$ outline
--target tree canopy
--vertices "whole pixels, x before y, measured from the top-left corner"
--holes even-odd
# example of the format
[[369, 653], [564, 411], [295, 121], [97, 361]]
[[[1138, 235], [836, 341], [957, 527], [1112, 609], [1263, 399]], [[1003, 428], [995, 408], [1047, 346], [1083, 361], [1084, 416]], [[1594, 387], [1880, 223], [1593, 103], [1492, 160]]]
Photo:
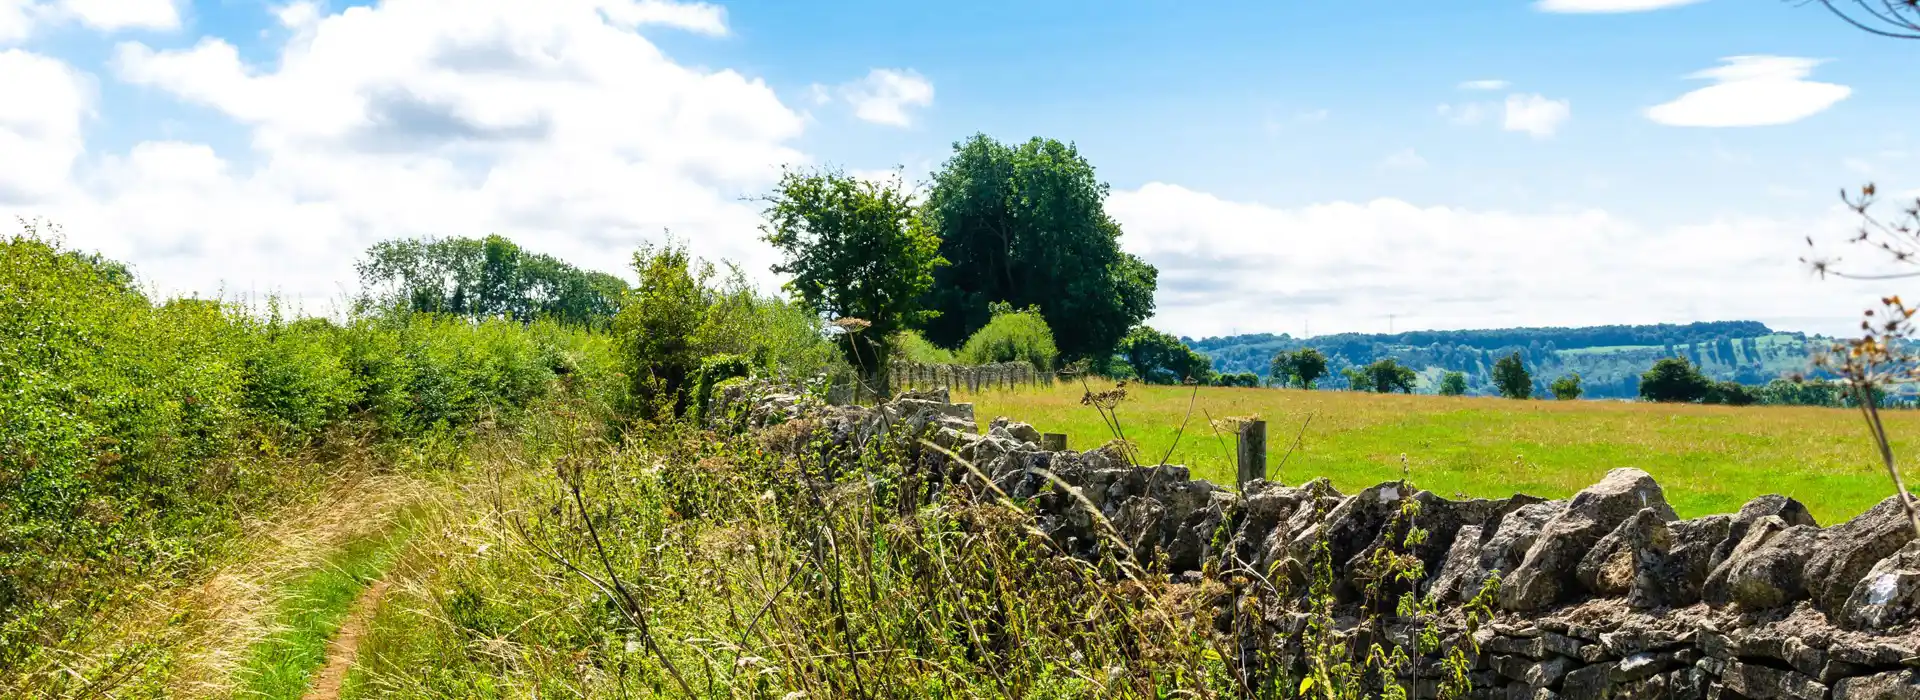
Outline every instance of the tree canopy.
[[1464, 395], [1468, 389], [1465, 372], [1452, 371], [1445, 373], [1438, 390], [1441, 395], [1452, 396]]
[[1132, 327], [1153, 314], [1157, 270], [1119, 248], [1120, 226], [1103, 210], [1108, 187], [1096, 179], [1092, 166], [1070, 145], [1040, 137], [1012, 147], [981, 134], [956, 144], [953, 156], [935, 173], [922, 216], [939, 241], [939, 255], [952, 264], [937, 270], [923, 306], [938, 313], [921, 326], [928, 340], [952, 348], [992, 320], [990, 304], [1003, 301], [1017, 308], [1037, 307], [1051, 329], [1063, 358], [1105, 361]]
[[1494, 382], [1501, 395], [1513, 399], [1528, 399], [1532, 393], [1532, 379], [1522, 360], [1520, 353], [1514, 352], [1496, 362], [1493, 369]]
[[1639, 387], [1641, 396], [1644, 400], [1659, 402], [1696, 402], [1705, 398], [1713, 383], [1685, 358], [1666, 358], [1658, 361], [1643, 375]]
[[417, 312], [445, 313], [479, 319], [503, 316], [524, 322], [544, 316], [582, 325], [605, 324], [617, 311], [628, 285], [615, 275], [581, 270], [550, 255], [527, 252], [503, 236], [491, 235], [485, 238], [404, 239], [379, 242], [369, 248], [357, 266], [364, 290], [358, 304], [365, 307], [398, 306]]
[[1211, 359], [1189, 348], [1176, 337], [1141, 325], [1129, 332], [1121, 342], [1119, 350], [1138, 377], [1146, 383], [1175, 384], [1190, 378], [1202, 383], [1208, 383], [1212, 374]]
[[792, 276], [786, 287], [807, 308], [834, 319], [859, 319], [864, 324], [846, 345], [851, 361], [884, 382], [888, 343], [895, 333], [932, 316], [922, 306], [922, 297], [934, 282], [933, 270], [946, 262], [938, 255], [939, 240], [919, 221], [910, 198], [897, 181], [879, 184], [830, 170], [809, 172], [787, 171], [766, 199], [764, 238], [785, 255], [772, 270]]
[[1373, 391], [1379, 393], [1391, 393], [1397, 391], [1403, 393], [1411, 393], [1416, 386], [1418, 375], [1413, 369], [1400, 364], [1392, 358], [1384, 358], [1368, 365], [1362, 370], [1366, 380], [1366, 386]]
[[1557, 400], [1576, 400], [1584, 393], [1579, 373], [1573, 373], [1559, 378], [1552, 382], [1549, 388]]
[[1302, 389], [1312, 389], [1316, 381], [1327, 374], [1327, 358], [1315, 348], [1302, 348], [1291, 352], [1276, 353], [1271, 362], [1270, 374], [1273, 378]]

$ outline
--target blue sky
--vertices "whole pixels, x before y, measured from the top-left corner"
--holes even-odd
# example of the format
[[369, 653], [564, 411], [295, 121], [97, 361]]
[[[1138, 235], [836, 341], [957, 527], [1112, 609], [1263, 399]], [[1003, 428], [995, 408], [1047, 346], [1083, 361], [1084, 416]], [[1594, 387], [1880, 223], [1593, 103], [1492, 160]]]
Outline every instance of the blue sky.
[[1837, 240], [1852, 228], [1833, 193], [1871, 178], [1895, 193], [1920, 188], [1917, 92], [1889, 67], [1909, 64], [1920, 44], [1869, 36], [1801, 2], [1586, 0], [1413, 4], [1392, 13], [1328, 2], [982, 1], [958, 3], [612, 0], [396, 0], [356, 4], [189, 0], [0, 0], [0, 83], [20, 99], [0, 108], [0, 216], [44, 217], [63, 226], [68, 243], [130, 260], [162, 293], [283, 294], [321, 311], [350, 289], [355, 254], [383, 237], [500, 233], [589, 267], [620, 272], [632, 248], [670, 229], [702, 255], [738, 260], [760, 281], [776, 285], [751, 203], [783, 164], [831, 164], [866, 173], [898, 166], [919, 180], [973, 131], [1012, 141], [1038, 135], [1074, 141], [1114, 189], [1108, 208], [1128, 231], [1123, 244], [1163, 270], [1156, 326], [1178, 333], [1375, 331], [1396, 328], [1663, 322], [1751, 318], [1806, 331], [1841, 332], [1886, 285], [1814, 280], [1798, 262], [1806, 238]]

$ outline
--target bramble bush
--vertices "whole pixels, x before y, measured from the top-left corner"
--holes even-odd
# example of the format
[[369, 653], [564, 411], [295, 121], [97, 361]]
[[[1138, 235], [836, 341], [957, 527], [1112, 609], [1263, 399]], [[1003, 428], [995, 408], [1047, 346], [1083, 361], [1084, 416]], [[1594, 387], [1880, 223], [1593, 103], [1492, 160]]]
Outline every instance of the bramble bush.
[[987, 364], [1022, 361], [1030, 363], [1038, 370], [1044, 372], [1051, 370], [1059, 353], [1052, 332], [1036, 306], [1016, 312], [1010, 305], [999, 303], [992, 306], [992, 320], [969, 338], [956, 355], [965, 364]]

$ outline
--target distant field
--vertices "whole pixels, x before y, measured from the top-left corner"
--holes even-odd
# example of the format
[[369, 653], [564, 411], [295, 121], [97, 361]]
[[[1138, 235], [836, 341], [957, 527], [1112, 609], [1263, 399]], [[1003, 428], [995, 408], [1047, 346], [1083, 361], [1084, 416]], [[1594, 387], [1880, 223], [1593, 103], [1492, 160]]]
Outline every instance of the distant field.
[[[1198, 477], [1233, 483], [1232, 435], [1212, 432], [1206, 418], [1257, 415], [1268, 421], [1269, 475], [1291, 485], [1326, 475], [1345, 493], [1398, 477], [1403, 453], [1417, 485], [1443, 495], [1499, 497], [1521, 492], [1550, 497], [1567, 497], [1617, 467], [1640, 467], [1655, 476], [1682, 517], [1733, 511], [1751, 497], [1776, 492], [1804, 501], [1824, 526], [1856, 515], [1893, 493], [1883, 470], [1878, 467], [1859, 415], [1851, 410], [1801, 407], [1676, 406], [1607, 401], [1517, 401], [1493, 398], [1203, 387], [1195, 400], [1191, 422], [1169, 461], [1190, 466]], [[956, 398], [974, 402], [981, 426], [1002, 415], [1033, 424], [1044, 432], [1067, 432], [1073, 449], [1087, 449], [1111, 438], [1094, 409], [1079, 405], [1083, 389], [1076, 383], [1052, 388], [980, 393]], [[1193, 392], [1188, 388], [1131, 386], [1119, 413], [1126, 436], [1141, 447], [1142, 459], [1155, 464], [1173, 443]], [[1920, 443], [1920, 412], [1894, 411], [1885, 414], [1898, 458], [1910, 466]], [[1275, 469], [1309, 414], [1313, 417], [1292, 459]]]

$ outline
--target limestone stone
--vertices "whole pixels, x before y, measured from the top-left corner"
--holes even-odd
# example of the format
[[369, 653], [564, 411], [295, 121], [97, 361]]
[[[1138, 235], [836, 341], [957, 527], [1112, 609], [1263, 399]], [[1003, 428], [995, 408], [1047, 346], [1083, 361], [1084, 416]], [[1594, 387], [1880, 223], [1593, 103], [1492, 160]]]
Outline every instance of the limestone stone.
[[1503, 582], [1499, 598], [1503, 608], [1518, 611], [1535, 610], [1559, 602], [1576, 587], [1575, 570], [1581, 559], [1596, 542], [1643, 509], [1652, 508], [1665, 521], [1676, 519], [1659, 486], [1645, 471], [1629, 468], [1613, 469], [1600, 482], [1577, 493], [1564, 509], [1544, 526], [1522, 562]]

